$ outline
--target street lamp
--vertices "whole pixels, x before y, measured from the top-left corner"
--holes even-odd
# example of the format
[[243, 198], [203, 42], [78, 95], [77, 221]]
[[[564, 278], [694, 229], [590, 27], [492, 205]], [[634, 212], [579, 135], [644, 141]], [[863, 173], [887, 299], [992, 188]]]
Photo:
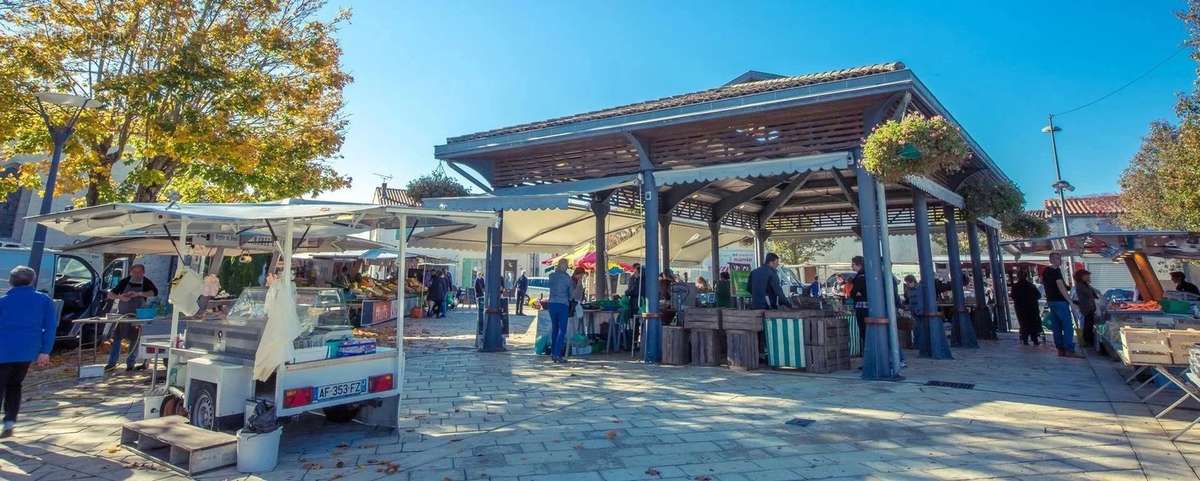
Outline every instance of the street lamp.
[[[37, 103], [38, 113], [43, 120], [53, 142], [53, 151], [39, 215], [45, 215], [51, 212], [59, 165], [65, 145], [72, 134], [76, 123], [83, 110], [90, 108], [99, 108], [99, 104], [92, 99], [76, 95], [50, 92], [42, 92], [34, 95]], [[39, 274], [44, 250], [47, 231], [45, 226], [37, 224], [29, 258], [29, 266]], [[47, 109], [47, 105], [55, 105], [59, 111], [68, 113], [68, 120], [64, 123], [55, 123]]]
[[[1055, 115], [1051, 114], [1048, 117], [1048, 125], [1042, 128], [1041, 132], [1050, 134], [1052, 153], [1052, 157], [1055, 165], [1056, 173], [1056, 181], [1051, 187], [1057, 192], [1060, 203], [1060, 215], [1064, 237], [1069, 236], [1070, 232], [1067, 216], [1067, 207], [1065, 201], [1065, 192], [1076, 190], [1073, 186], [1062, 178], [1061, 168], [1057, 152], [1056, 137], [1056, 133], [1061, 132], [1061, 127], [1055, 126], [1053, 120]], [[1067, 272], [1068, 276], [1073, 276], [1074, 262], [1074, 256], [1069, 254], [1068, 261], [1069, 263]]]

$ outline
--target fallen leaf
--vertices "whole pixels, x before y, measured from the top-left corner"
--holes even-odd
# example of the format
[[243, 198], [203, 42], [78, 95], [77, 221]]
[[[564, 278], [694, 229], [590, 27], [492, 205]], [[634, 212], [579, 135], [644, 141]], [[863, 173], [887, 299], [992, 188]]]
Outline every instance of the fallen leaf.
[[712, 478], [708, 476], [703, 475], [699, 475], [694, 478], [695, 481], [712, 481]]
[[583, 445], [581, 444], [576, 444], [575, 446], [574, 444], [574, 449], [579, 450], [583, 449]]
[[318, 463], [308, 462], [310, 463], [303, 463], [302, 467], [309, 470], [316, 469], [321, 469], [322, 466]]
[[614, 430], [609, 430], [611, 431], [607, 431], [605, 435], [607, 439], [612, 440], [618, 437], [618, 432]]
[[656, 469], [652, 467], [651, 468], [646, 469], [645, 474], [649, 476], [661, 476], [661, 472]]

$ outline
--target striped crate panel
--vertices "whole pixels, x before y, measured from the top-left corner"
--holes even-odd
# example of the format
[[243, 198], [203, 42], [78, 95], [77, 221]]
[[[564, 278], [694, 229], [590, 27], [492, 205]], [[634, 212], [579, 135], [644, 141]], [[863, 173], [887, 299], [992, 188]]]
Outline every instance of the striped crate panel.
[[765, 323], [765, 335], [767, 346], [768, 362], [771, 367], [806, 368], [803, 320], [798, 318], [766, 318]]
[[849, 349], [851, 357], [862, 357], [862, 348], [858, 324], [855, 312], [853, 309], [847, 309], [845, 317], [849, 327]]

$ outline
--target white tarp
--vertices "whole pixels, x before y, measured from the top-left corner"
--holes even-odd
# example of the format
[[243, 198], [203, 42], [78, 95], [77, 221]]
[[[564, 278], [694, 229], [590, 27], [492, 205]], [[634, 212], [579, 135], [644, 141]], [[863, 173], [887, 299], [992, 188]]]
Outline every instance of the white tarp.
[[277, 279], [269, 287], [265, 297], [265, 303], [267, 311], [267, 320], [254, 358], [254, 375], [256, 380], [265, 381], [274, 373], [277, 367], [283, 365], [291, 356], [294, 346], [294, 341], [301, 333], [300, 323], [296, 308], [296, 295], [293, 283]]

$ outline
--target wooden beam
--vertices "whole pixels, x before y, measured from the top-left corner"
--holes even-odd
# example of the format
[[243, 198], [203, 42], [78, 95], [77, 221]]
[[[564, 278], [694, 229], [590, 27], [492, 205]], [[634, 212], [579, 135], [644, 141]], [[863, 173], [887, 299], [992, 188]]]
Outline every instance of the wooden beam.
[[845, 178], [843, 178], [841, 172], [835, 169], [832, 173], [835, 181], [845, 196], [846, 201], [851, 205], [856, 214], [859, 213], [859, 207], [856, 199], [856, 195], [847, 182]]
[[758, 224], [760, 228], [764, 227], [769, 219], [775, 215], [778, 211], [791, 197], [799, 188], [803, 187], [812, 176], [813, 172], [810, 171], [803, 174], [801, 178], [794, 180], [784, 187], [778, 195], [770, 201], [758, 215]]
[[713, 205], [713, 220], [719, 222], [730, 212], [738, 206], [750, 201], [759, 195], [774, 187], [788, 177], [784, 176], [774, 176], [755, 181], [752, 185], [725, 198]]
[[452, 170], [461, 175], [484, 192], [492, 195], [494, 192], [490, 187], [484, 184], [459, 166], [458, 166], [456, 162], [447, 160], [446, 165], [450, 166]]
[[669, 213], [680, 203], [709, 185], [707, 182], [695, 182], [691, 183], [677, 185], [662, 193], [660, 199], [660, 213]]

